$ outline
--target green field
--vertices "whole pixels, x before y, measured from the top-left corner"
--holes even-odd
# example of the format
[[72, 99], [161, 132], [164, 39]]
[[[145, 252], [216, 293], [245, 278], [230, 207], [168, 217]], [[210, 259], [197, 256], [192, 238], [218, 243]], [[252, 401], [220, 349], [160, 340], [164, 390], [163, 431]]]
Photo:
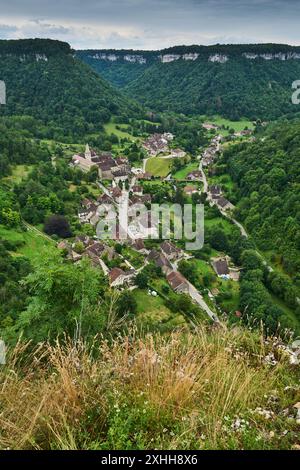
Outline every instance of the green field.
[[161, 177], [165, 177], [170, 173], [172, 166], [172, 160], [171, 158], [169, 159], [157, 157], [152, 157], [147, 160], [146, 167], [146, 171], [150, 173], [154, 176]]
[[16, 249], [12, 254], [24, 256], [33, 262], [39, 259], [40, 260], [42, 259], [44, 254], [48, 251], [50, 246], [55, 246], [55, 242], [52, 243], [41, 235], [36, 232], [29, 230], [25, 232], [14, 229], [9, 229], [1, 225], [0, 226], [0, 238], [7, 240], [18, 245]]
[[[111, 122], [110, 122], [104, 125], [105, 132], [109, 135], [115, 134], [118, 138], [122, 139], [126, 138], [132, 141], [136, 141], [140, 139], [139, 138], [133, 136], [127, 132], [128, 125], [124, 124], [118, 124]], [[116, 126], [117, 126], [123, 129], [117, 129]]]
[[164, 305], [164, 301], [160, 296], [154, 297], [149, 295], [147, 290], [136, 289], [132, 291], [137, 302], [137, 314], [136, 318], [138, 326], [143, 329], [161, 328], [166, 330], [171, 329], [177, 326], [184, 326], [186, 323], [182, 315], [173, 313]]
[[[206, 117], [208, 116], [201, 116], [202, 120], [204, 118], [206, 122], [217, 125], [217, 126], [221, 127], [223, 126], [231, 128], [229, 129], [234, 129], [235, 132], [239, 132], [243, 130], [247, 127], [249, 129], [254, 129], [255, 126], [254, 126], [253, 122], [246, 119], [242, 119], [238, 121], [232, 121], [228, 119], [224, 118], [220, 116]], [[218, 132], [225, 136], [227, 136], [229, 131], [222, 129]]]
[[74, 143], [70, 144], [66, 143], [58, 142], [54, 140], [48, 139], [44, 139], [40, 141], [47, 146], [52, 154], [55, 154], [55, 151], [57, 147], [61, 147], [63, 154], [64, 157], [70, 157], [74, 155], [76, 153], [84, 152], [85, 146], [86, 145]]
[[209, 219], [205, 218], [204, 225], [205, 225], [205, 229], [213, 228], [217, 228], [223, 230], [227, 235], [231, 234], [234, 227], [227, 219], [220, 217], [216, 217], [212, 219]]
[[194, 162], [187, 164], [185, 167], [177, 171], [173, 176], [173, 178], [178, 179], [185, 179], [188, 174], [193, 171], [198, 169], [199, 165], [199, 163], [195, 162]]
[[19, 184], [29, 173], [32, 169], [33, 169], [34, 165], [16, 165], [12, 167], [12, 173], [11, 175], [4, 178], [3, 177], [3, 181], [7, 182], [10, 184]]

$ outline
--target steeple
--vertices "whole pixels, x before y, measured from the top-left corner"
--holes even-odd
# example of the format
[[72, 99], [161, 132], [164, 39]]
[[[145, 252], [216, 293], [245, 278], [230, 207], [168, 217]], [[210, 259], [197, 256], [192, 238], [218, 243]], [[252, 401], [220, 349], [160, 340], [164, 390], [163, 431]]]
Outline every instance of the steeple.
[[85, 154], [85, 158], [88, 160], [91, 160], [91, 152], [88, 144], [86, 144]]

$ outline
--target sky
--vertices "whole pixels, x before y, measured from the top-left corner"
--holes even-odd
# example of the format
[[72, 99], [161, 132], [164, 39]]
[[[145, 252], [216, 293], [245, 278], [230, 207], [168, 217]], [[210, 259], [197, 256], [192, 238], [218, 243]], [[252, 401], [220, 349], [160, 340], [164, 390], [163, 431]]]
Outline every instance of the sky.
[[300, 45], [300, 0], [150, 0], [0, 0], [0, 38], [9, 39], [30, 38], [34, 37], [58, 39], [69, 43], [75, 49], [91, 48], [95, 49], [116, 48], [154, 50], [177, 45], [229, 43], [258, 43], [271, 42]]

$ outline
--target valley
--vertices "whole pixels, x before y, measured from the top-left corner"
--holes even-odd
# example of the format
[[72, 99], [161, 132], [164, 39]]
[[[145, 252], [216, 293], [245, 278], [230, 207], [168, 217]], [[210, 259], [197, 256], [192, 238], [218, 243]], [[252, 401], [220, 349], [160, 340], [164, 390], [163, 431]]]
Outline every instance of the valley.
[[[297, 357], [292, 345], [300, 333], [300, 179], [300, 118], [288, 100], [290, 83], [300, 72], [300, 48], [280, 45], [182, 46], [160, 51], [74, 51], [65, 42], [41, 40], [0, 41], [0, 78], [8, 83], [7, 105], [0, 107], [0, 337], [8, 346], [8, 358], [16, 354], [34, 354], [38, 372], [14, 362], [14, 376], [26, 381], [25, 396], [32, 386], [38, 403], [48, 403], [42, 394], [55, 388], [58, 397], [48, 409], [28, 400], [28, 409], [20, 421], [19, 430], [26, 428], [26, 417], [36, 413], [37, 421], [24, 438], [10, 429], [9, 397], [21, 387], [10, 378], [6, 383], [0, 447], [73, 448], [115, 448], [228, 448], [259, 448], [262, 437], [276, 432], [274, 439], [266, 439], [263, 448], [290, 448], [297, 443], [297, 424], [293, 407], [298, 391]], [[197, 208], [202, 204], [204, 216], [203, 246], [189, 250], [187, 234], [175, 236], [184, 219], [173, 208], [190, 205], [193, 230], [198, 225]], [[162, 236], [162, 221], [155, 222], [150, 211], [155, 203], [170, 213], [167, 237]], [[74, 434], [74, 443], [56, 437], [66, 429], [61, 420], [62, 407], [66, 410], [66, 422]], [[70, 403], [60, 397], [69, 378], [75, 391]], [[122, 236], [124, 219], [115, 213], [122, 207], [127, 209], [126, 237]], [[265, 421], [260, 412], [265, 407], [272, 409], [272, 419]], [[235, 422], [240, 418], [249, 423], [236, 434]], [[60, 372], [47, 374], [47, 365], [40, 365], [49, 354], [49, 368]], [[76, 412], [78, 417], [78, 435], [72, 423]], [[55, 430], [47, 425], [50, 414]], [[197, 424], [189, 420], [197, 416]]]

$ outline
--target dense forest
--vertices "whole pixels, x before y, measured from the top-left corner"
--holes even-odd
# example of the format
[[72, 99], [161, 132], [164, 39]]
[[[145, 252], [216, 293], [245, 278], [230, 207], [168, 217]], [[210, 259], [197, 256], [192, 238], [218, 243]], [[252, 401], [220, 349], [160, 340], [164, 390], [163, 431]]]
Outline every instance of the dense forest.
[[13, 165], [24, 164], [31, 164], [49, 159], [49, 152], [46, 146], [42, 145], [39, 141], [32, 138], [38, 131], [37, 123], [34, 118], [28, 116], [11, 117], [3, 118], [0, 121], [0, 178], [10, 174]]
[[[238, 202], [234, 215], [243, 223], [255, 244], [243, 253], [240, 260], [243, 267], [243, 274], [241, 280], [240, 308], [246, 310], [251, 318], [260, 319], [272, 329], [278, 321], [283, 325], [287, 324], [282, 315], [281, 304], [273, 301], [275, 296], [295, 312], [296, 318], [300, 318], [299, 294], [300, 282], [300, 233], [299, 229], [300, 217], [300, 156], [299, 149], [300, 121], [281, 121], [271, 125], [264, 131], [259, 130], [254, 141], [241, 143], [228, 146], [219, 164], [219, 170], [225, 166], [237, 188], [232, 194]], [[271, 267], [268, 268], [259, 255], [259, 251], [268, 257]]]
[[122, 96], [89, 67], [73, 56], [67, 44], [49, 40], [26, 40], [22, 41], [1, 41], [0, 46], [0, 79], [6, 82], [7, 98], [7, 104], [1, 108], [1, 116], [30, 116], [36, 119], [40, 137], [53, 139], [80, 138], [86, 134], [101, 130], [104, 123], [108, 122], [112, 116], [118, 116], [120, 120], [139, 113], [138, 106]]
[[282, 122], [269, 127], [264, 136], [258, 136], [256, 142], [230, 146], [224, 154], [224, 159], [227, 163], [232, 178], [238, 185], [241, 198], [237, 212], [238, 217], [245, 222], [246, 227], [254, 236], [260, 249], [265, 251], [272, 250], [277, 251], [281, 256], [283, 266], [288, 273], [295, 274], [300, 271], [300, 234], [299, 230], [300, 216], [300, 155], [299, 151], [300, 145], [300, 121], [292, 123]]
[[[264, 45], [219, 45], [206, 47], [202, 46], [181, 46], [159, 51], [78, 51], [78, 56], [90, 65], [105, 78], [115, 85], [123, 88], [127, 95], [156, 111], [172, 111], [189, 114], [220, 114], [233, 120], [241, 118], [272, 120], [290, 112], [296, 112], [296, 107], [291, 104], [291, 85], [300, 75], [300, 59], [282, 60], [278, 57], [272, 60], [266, 60], [260, 56], [251, 61], [242, 54], [280, 54], [299, 53], [299, 48], [273, 44]], [[190, 53], [200, 54], [196, 60], [185, 60], [181, 59], [168, 63], [163, 63], [158, 59], [161, 54], [188, 54]], [[126, 54], [142, 54], [147, 63], [131, 63], [123, 60]], [[226, 63], [212, 62], [207, 59], [213, 54], [227, 55], [228, 59]], [[99, 52], [115, 54], [119, 59], [112, 61], [96, 58]]]

